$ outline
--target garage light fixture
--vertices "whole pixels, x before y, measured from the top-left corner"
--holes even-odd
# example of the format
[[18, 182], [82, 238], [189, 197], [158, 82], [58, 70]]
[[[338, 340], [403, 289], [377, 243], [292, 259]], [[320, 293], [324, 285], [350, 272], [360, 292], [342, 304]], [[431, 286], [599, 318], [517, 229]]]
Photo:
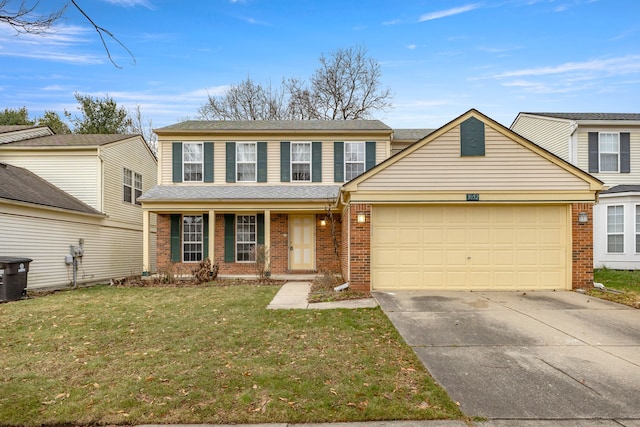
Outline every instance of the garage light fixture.
[[326, 225], [326, 221], [325, 219], [321, 219], [320, 222], [320, 226], [325, 227]]
[[364, 213], [358, 213], [357, 216], [357, 222], [362, 224], [366, 222], [366, 214]]
[[588, 216], [586, 212], [580, 212], [578, 215], [578, 223], [583, 224], [587, 223], [588, 221]]

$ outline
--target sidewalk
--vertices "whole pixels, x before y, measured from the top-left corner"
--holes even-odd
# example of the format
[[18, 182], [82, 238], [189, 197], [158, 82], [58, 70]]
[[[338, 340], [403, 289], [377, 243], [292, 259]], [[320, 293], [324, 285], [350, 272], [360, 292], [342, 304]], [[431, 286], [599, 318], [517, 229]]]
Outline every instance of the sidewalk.
[[269, 309], [313, 309], [358, 308], [372, 308], [378, 305], [374, 298], [370, 298], [332, 302], [314, 303], [308, 303], [307, 298], [311, 288], [311, 282], [287, 282], [281, 288], [267, 307]]

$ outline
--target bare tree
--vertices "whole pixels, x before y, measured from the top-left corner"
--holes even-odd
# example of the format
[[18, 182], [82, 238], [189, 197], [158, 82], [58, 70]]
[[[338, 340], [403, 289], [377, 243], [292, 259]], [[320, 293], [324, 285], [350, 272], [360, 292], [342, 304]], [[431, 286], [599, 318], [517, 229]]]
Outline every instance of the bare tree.
[[140, 105], [137, 104], [133, 112], [129, 112], [130, 121], [130, 126], [129, 133], [136, 134], [140, 134], [143, 138], [153, 153], [157, 155], [157, 150], [158, 146], [157, 135], [153, 131], [153, 126], [151, 118], [147, 121], [144, 119], [141, 110]]
[[326, 57], [321, 55], [320, 66], [313, 74], [310, 85], [304, 81], [296, 78], [283, 79], [281, 88], [274, 88], [269, 84], [264, 86], [255, 82], [249, 77], [239, 84], [230, 86], [223, 95], [215, 96], [209, 95], [206, 103], [199, 108], [199, 116], [204, 119], [229, 120], [284, 120], [288, 119], [307, 120], [321, 119], [330, 120], [347, 120], [368, 118], [378, 111], [383, 111], [391, 107], [392, 91], [380, 87], [381, 71], [378, 62], [368, 57], [366, 49], [360, 47], [336, 50]]

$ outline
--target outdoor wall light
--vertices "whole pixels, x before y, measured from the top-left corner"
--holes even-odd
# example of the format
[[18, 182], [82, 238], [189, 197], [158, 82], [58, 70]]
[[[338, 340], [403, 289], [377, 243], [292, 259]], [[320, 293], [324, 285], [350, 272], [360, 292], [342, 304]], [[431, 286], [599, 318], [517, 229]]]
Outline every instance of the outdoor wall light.
[[578, 223], [583, 224], [587, 223], [588, 221], [588, 214], [585, 212], [580, 212], [578, 215]]
[[325, 227], [326, 225], [326, 219], [321, 219], [320, 222], [320, 226]]
[[358, 213], [357, 216], [357, 222], [362, 224], [366, 222], [366, 214], [364, 213]]

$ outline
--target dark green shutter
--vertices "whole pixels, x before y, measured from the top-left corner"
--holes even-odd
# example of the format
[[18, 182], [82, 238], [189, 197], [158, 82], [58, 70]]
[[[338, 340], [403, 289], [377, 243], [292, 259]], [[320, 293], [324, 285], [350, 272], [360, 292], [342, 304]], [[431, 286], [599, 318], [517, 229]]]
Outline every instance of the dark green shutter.
[[599, 136], [598, 132], [588, 132], [588, 173], [595, 173], [599, 172]]
[[236, 142], [226, 142], [226, 182], [231, 183], [236, 182]]
[[205, 142], [203, 151], [204, 159], [204, 182], [214, 182], [214, 172], [213, 168], [214, 158], [213, 159], [214, 153], [214, 146], [213, 142]]
[[267, 142], [257, 142], [257, 182], [267, 182]]
[[177, 214], [171, 214], [170, 217], [170, 259], [172, 263], [181, 262], [181, 215]]
[[281, 169], [280, 167], [281, 176], [280, 178], [281, 182], [290, 182], [290, 142], [281, 142], [280, 147], [280, 163]]
[[174, 142], [172, 145], [172, 166], [173, 182], [183, 182], [182, 169], [182, 155], [183, 157], [182, 148], [182, 142]]
[[312, 142], [312, 182], [322, 182], [322, 142]]
[[485, 156], [485, 128], [483, 122], [474, 117], [471, 117], [460, 124], [460, 138], [461, 156]]
[[367, 141], [365, 147], [365, 157], [366, 155], [365, 170], [368, 170], [367, 171], [372, 168], [376, 165], [376, 142], [374, 141]]
[[209, 240], [209, 215], [204, 213], [203, 218], [203, 260], [207, 258], [208, 258], [209, 254], [208, 252]]
[[334, 182], [344, 182], [344, 142], [334, 142]]
[[262, 245], [264, 245], [265, 241], [265, 218], [264, 214], [258, 214], [256, 215], [257, 235], [257, 244]]
[[630, 173], [630, 133], [626, 132], [620, 132], [620, 173]]
[[235, 214], [224, 214], [224, 262], [235, 262]]

